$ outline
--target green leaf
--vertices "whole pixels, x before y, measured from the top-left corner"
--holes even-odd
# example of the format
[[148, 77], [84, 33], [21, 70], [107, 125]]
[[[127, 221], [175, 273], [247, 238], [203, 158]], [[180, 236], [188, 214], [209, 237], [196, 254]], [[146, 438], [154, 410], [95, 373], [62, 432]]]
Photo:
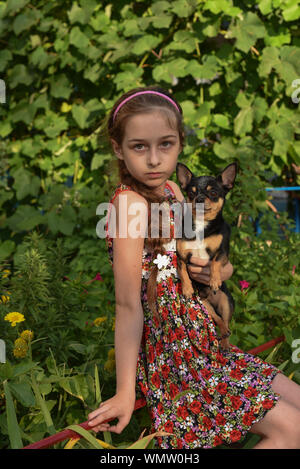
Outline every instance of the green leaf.
[[133, 47], [131, 48], [131, 52], [137, 55], [143, 54], [145, 52], [155, 48], [160, 42], [160, 37], [155, 36], [147, 34], [135, 41]]
[[147, 448], [147, 447], [153, 438], [158, 437], [169, 436], [173, 436], [171, 435], [173, 434], [162, 431], [158, 431], [158, 432], [148, 435], [138, 440], [134, 443], [126, 448], [129, 449], [143, 449]]
[[235, 117], [234, 122], [234, 131], [235, 135], [240, 136], [244, 135], [248, 132], [251, 132], [252, 128], [253, 116], [253, 109], [250, 107], [246, 108], [244, 108], [240, 110], [237, 116]]
[[72, 44], [79, 49], [84, 49], [88, 47], [89, 45], [89, 41], [88, 37], [84, 34], [78, 26], [76, 26], [71, 29], [71, 31], [69, 39], [71, 45]]
[[81, 129], [82, 128], [88, 127], [88, 125], [87, 121], [90, 114], [86, 107], [80, 105], [74, 104], [72, 107], [72, 113], [73, 117]]
[[94, 436], [90, 434], [87, 430], [83, 429], [81, 426], [77, 425], [71, 425], [66, 428], [72, 430], [77, 433], [83, 437], [91, 444], [93, 448], [98, 449], [104, 449]]
[[19, 449], [23, 447], [23, 443], [21, 438], [20, 429], [18, 423], [15, 409], [10, 389], [9, 383], [5, 380], [3, 384], [6, 401], [6, 408], [7, 422], [8, 432], [11, 448], [12, 449]]
[[60, 386], [68, 393], [76, 397], [82, 401], [83, 403], [89, 394], [89, 389], [87, 381], [88, 378], [82, 375], [77, 375], [72, 377], [63, 379], [59, 382]]
[[7, 15], [13, 13], [14, 13], [25, 6], [25, 5], [29, 3], [30, 0], [7, 0], [6, 5], [5, 15]]
[[15, 19], [13, 23], [13, 31], [14, 31], [16, 35], [18, 35], [22, 32], [30, 28], [41, 18], [41, 12], [36, 9], [29, 9], [23, 13], [19, 14]]
[[29, 384], [25, 382], [10, 382], [10, 388], [12, 392], [16, 398], [20, 403], [26, 407], [30, 407], [35, 405], [35, 399], [33, 393]]
[[6, 240], [2, 242], [0, 242], [0, 262], [1, 262], [9, 258], [14, 251], [16, 247], [16, 243], [11, 240]]
[[10, 72], [10, 79], [9, 84], [10, 88], [14, 88], [19, 84], [28, 86], [29, 85], [33, 82], [34, 78], [32, 74], [28, 71], [26, 66], [23, 64], [18, 64], [13, 67]]
[[53, 97], [58, 98], [63, 98], [68, 100], [72, 92], [72, 84], [68, 79], [65, 74], [60, 74], [54, 76], [50, 78], [50, 92]]
[[251, 12], [247, 12], [242, 19], [238, 19], [235, 26], [233, 26], [229, 32], [231, 33], [230, 36], [236, 38], [235, 46], [239, 49], [244, 52], [248, 52], [251, 46], [254, 46], [258, 38], [265, 37], [266, 31], [264, 24], [256, 14]]
[[216, 125], [222, 128], [229, 129], [230, 127], [230, 123], [228, 117], [224, 115], [220, 114], [215, 114], [213, 117], [213, 119]]

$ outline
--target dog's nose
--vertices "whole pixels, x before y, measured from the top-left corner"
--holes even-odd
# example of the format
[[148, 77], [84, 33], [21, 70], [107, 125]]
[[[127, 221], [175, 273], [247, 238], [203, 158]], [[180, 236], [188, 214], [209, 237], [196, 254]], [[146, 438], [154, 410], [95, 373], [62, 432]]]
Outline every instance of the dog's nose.
[[205, 201], [205, 196], [203, 195], [198, 195], [197, 197], [196, 195], [195, 202], [198, 203], [204, 203]]

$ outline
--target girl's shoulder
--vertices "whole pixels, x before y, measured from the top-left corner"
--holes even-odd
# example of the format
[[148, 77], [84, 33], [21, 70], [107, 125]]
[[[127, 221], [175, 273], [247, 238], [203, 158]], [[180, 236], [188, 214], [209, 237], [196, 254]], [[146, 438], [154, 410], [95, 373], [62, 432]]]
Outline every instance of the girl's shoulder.
[[114, 201], [120, 193], [127, 191], [131, 192], [130, 193], [129, 197], [131, 202], [140, 201], [147, 203], [146, 199], [141, 195], [134, 191], [132, 187], [123, 183], [119, 183], [113, 192], [110, 202], [113, 203]]

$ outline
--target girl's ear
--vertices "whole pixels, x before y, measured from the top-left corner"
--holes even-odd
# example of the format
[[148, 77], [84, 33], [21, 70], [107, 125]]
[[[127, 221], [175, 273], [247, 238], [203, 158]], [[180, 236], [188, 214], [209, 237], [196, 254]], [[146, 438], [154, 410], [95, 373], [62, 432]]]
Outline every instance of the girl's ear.
[[111, 139], [111, 143], [113, 148], [114, 154], [115, 152], [116, 157], [123, 160], [122, 151], [120, 145], [113, 139]]

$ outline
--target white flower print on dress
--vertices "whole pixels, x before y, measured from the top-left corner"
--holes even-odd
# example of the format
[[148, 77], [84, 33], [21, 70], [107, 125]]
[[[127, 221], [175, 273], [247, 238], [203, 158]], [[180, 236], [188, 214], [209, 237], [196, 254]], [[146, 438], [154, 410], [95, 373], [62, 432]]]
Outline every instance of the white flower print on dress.
[[170, 260], [169, 260], [168, 256], [164, 255], [158, 254], [156, 259], [153, 261], [156, 265], [157, 264], [159, 270], [162, 269], [163, 269], [168, 265], [169, 265]]

